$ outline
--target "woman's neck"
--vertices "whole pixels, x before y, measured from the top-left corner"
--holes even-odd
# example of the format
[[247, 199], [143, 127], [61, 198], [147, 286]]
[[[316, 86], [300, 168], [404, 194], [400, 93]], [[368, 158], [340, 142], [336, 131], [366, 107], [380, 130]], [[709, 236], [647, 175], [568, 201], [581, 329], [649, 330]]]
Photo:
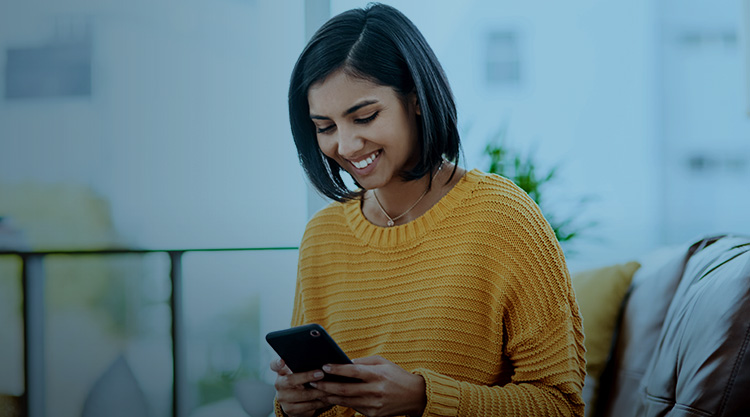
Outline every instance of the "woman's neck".
[[[387, 186], [367, 191], [362, 204], [362, 212], [371, 223], [384, 227], [405, 224], [419, 217], [426, 212], [433, 206], [458, 182], [466, 171], [458, 167], [455, 174], [449, 183], [445, 183], [450, 177], [454, 167], [452, 163], [444, 161], [442, 166], [430, 175], [426, 175], [417, 180], [393, 182]], [[432, 186], [428, 189], [432, 177]]]

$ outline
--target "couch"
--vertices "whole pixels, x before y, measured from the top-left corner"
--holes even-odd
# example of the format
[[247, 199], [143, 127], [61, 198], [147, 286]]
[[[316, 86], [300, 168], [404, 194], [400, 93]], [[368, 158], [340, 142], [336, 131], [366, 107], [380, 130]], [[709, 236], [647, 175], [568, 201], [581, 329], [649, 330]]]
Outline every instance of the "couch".
[[702, 238], [638, 263], [618, 265], [573, 275], [572, 279], [581, 309], [587, 350], [588, 374], [584, 390], [584, 398], [587, 403], [586, 415], [593, 417], [668, 416], [750, 416], [750, 271], [750, 237], [722, 235]]

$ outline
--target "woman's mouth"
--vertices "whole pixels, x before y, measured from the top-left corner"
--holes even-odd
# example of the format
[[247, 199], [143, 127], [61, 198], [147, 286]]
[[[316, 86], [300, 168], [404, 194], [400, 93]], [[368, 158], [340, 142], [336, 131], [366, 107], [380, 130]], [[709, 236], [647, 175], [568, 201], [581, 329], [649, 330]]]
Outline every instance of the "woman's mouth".
[[374, 152], [367, 157], [361, 160], [357, 161], [349, 161], [353, 166], [359, 170], [363, 170], [370, 166], [377, 158], [380, 154], [382, 150], [379, 150]]

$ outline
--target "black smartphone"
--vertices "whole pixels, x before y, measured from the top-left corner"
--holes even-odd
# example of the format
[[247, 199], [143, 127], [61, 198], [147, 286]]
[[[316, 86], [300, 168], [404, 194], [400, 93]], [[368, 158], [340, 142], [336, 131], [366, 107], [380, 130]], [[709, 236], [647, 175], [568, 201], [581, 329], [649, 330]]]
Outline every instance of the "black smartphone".
[[[291, 371], [295, 373], [321, 369], [324, 364], [351, 364], [352, 362], [344, 352], [330, 336], [323, 327], [317, 324], [309, 324], [272, 332], [266, 335], [266, 340], [269, 344], [285, 362]], [[326, 374], [322, 381], [343, 382], [363, 382], [358, 379], [336, 375]]]

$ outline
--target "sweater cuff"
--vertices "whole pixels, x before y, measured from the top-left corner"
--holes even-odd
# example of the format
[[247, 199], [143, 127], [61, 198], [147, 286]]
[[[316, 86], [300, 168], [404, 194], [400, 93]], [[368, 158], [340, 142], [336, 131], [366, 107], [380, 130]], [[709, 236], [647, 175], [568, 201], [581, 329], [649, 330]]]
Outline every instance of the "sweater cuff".
[[459, 382], [448, 377], [427, 369], [421, 368], [412, 371], [412, 373], [422, 376], [425, 381], [427, 403], [422, 417], [454, 417], [458, 415], [460, 392]]
[[314, 415], [316, 417], [334, 417], [338, 415], [337, 406], [330, 406], [328, 407], [323, 409], [319, 409]]
[[276, 417], [287, 417], [287, 416], [283, 411], [277, 399], [275, 397], [274, 399], [274, 409]]

